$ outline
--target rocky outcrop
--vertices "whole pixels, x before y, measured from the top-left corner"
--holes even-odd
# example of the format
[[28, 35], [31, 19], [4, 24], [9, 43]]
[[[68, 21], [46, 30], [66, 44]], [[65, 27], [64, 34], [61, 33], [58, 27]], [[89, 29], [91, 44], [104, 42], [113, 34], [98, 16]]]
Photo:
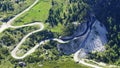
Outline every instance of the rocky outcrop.
[[[84, 57], [85, 57], [87, 53], [97, 51], [103, 51], [105, 50], [104, 46], [107, 42], [107, 40], [106, 35], [107, 31], [104, 25], [102, 24], [97, 20], [93, 21], [93, 22], [92, 26], [87, 25], [87, 21], [86, 23], [79, 24], [81, 25], [77, 27], [79, 28], [75, 31], [74, 35], [74, 39], [70, 40], [70, 42], [65, 44], [59, 44], [57, 45], [58, 49], [61, 53], [68, 54], [66, 55], [72, 54], [78, 51], [79, 51], [79, 57], [83, 58]], [[78, 35], [83, 33], [84, 32], [86, 31], [86, 33], [83, 35], [76, 37]], [[92, 23], [90, 20], [89, 24]], [[86, 30], [87, 28], [87, 31]]]

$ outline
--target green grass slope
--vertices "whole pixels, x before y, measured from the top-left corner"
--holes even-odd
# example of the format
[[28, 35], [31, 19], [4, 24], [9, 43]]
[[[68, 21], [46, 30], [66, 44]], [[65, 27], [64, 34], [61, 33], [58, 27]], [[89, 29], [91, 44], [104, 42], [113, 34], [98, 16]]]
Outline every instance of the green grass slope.
[[44, 21], [48, 18], [49, 10], [51, 7], [51, 0], [41, 0], [37, 3], [38, 4], [34, 6], [30, 11], [23, 14], [23, 15], [16, 19], [14, 23], [12, 24], [15, 25], [21, 25], [26, 24], [36, 21], [46, 22]]

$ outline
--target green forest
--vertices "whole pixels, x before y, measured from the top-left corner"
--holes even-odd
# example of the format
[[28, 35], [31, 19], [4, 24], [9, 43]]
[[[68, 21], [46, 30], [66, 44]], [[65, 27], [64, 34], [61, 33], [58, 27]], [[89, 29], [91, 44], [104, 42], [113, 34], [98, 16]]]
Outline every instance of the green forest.
[[[44, 30], [37, 33], [33, 34], [22, 44], [23, 46], [19, 49], [23, 51], [24, 52], [20, 53], [18, 51], [19, 56], [21, 56], [24, 54], [36, 44], [38, 44], [40, 41], [45, 40], [51, 38], [58, 38], [61, 36], [71, 36], [77, 27], [78, 26], [74, 26], [73, 22], [78, 22], [83, 23], [87, 21], [89, 21], [91, 13], [92, 14], [94, 14], [99, 21], [104, 24], [108, 32], [107, 34], [108, 42], [105, 46], [106, 50], [102, 52], [89, 53], [88, 59], [91, 59], [100, 62], [104, 62], [110, 64], [120, 65], [120, 22], [119, 24], [120, 16], [120, 0], [72, 0], [39, 0], [38, 4], [37, 2], [37, 8], [36, 6], [29, 12], [18, 18], [14, 23], [20, 24], [24, 24], [29, 23], [36, 21], [40, 21], [44, 22], [45, 26]], [[73, 68], [79, 67], [83, 68], [87, 68], [88, 67], [81, 64], [78, 64], [73, 61], [73, 56], [71, 55], [67, 55], [59, 53], [56, 46], [58, 42], [52, 41], [50, 41], [44, 45], [41, 45], [34, 53], [27, 57], [21, 60], [16, 60], [12, 57], [10, 53], [17, 43], [19, 43], [22, 38], [27, 34], [39, 28], [38, 26], [27, 26], [29, 27], [25, 27], [16, 29], [8, 29], [6, 30], [2, 33], [0, 33], [0, 67], [3, 68], [12, 68], [16, 66], [19, 61], [23, 61], [27, 63], [27, 68], [33, 67], [38, 68], [49, 68], [51, 65], [51, 68], [68, 68], [66, 67]], [[8, 21], [12, 18], [17, 14], [24, 10], [34, 2], [34, 0], [0, 0], [0, 25]], [[38, 14], [43, 13], [43, 15], [38, 15], [34, 15], [33, 11], [34, 11]], [[48, 7], [39, 6], [43, 4], [41, 3], [45, 3], [42, 5], [46, 5], [50, 6]], [[46, 65], [42, 67], [37, 66], [40, 64]], [[28, 18], [24, 17], [28, 15]], [[29, 20], [29, 16], [30, 18], [32, 20]], [[33, 13], [30, 15], [28, 14]], [[40, 8], [44, 7], [43, 8], [43, 9]], [[35, 10], [38, 9], [40, 10]]]
[[[93, 6], [93, 10], [98, 20], [106, 26], [108, 32], [107, 35], [108, 40], [108, 44], [106, 44], [106, 51], [105, 51], [102, 53], [98, 53], [92, 54], [93, 56], [89, 57], [93, 59], [93, 58], [97, 60], [98, 61], [103, 61], [107, 63], [110, 63], [120, 65], [120, 45], [119, 47], [120, 43], [120, 25], [119, 21], [120, 17], [120, 11], [119, 13], [120, 9], [120, 1], [116, 0], [112, 1], [114, 0], [111, 0], [107, 1], [101, 0], [101, 2], [99, 1], [95, 1], [97, 2], [93, 1], [95, 2], [91, 3], [90, 2], [91, 6]], [[95, 3], [94, 5], [92, 4]]]
[[[120, 1], [116, 0], [113, 1], [113, 0], [106, 1], [102, 0], [94, 0], [90, 1], [84, 0], [72, 0], [60, 2], [56, 0], [53, 0], [52, 4], [53, 6], [53, 10], [51, 7], [50, 12], [50, 14], [48, 20], [47, 20], [51, 25], [52, 26], [54, 25], [55, 27], [58, 23], [62, 23], [64, 25], [71, 25], [71, 22], [77, 21], [82, 22], [89, 20], [89, 17], [90, 13], [94, 13], [96, 17], [100, 22], [104, 24], [107, 29], [108, 33], [107, 32], [108, 44], [104, 45], [106, 46], [106, 50], [103, 52], [90, 53], [90, 57], [88, 58], [93, 59], [97, 61], [102, 61], [107, 63], [120, 65], [120, 41], [119, 43], [120, 39], [120, 26], [119, 22], [120, 18]], [[57, 7], [58, 5], [62, 7]], [[55, 8], [56, 7], [58, 8]], [[72, 31], [71, 32], [72, 34]]]
[[6, 22], [13, 17], [15, 17], [13, 16], [19, 13], [29, 6], [35, 1], [32, 0], [0, 0], [0, 22]]

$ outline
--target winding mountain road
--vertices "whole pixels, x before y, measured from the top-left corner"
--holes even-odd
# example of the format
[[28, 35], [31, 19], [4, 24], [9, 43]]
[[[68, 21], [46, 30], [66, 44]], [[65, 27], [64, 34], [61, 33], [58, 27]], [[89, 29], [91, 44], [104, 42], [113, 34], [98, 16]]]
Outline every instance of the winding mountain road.
[[100, 66], [87, 63], [83, 60], [82, 61], [79, 57], [79, 55], [81, 51], [84, 46], [85, 42], [87, 39], [91, 31], [91, 30], [95, 23], [95, 19], [94, 22], [93, 20], [89, 26], [88, 31], [87, 29], [86, 34], [87, 34], [84, 40], [81, 44], [79, 48], [81, 49], [79, 50], [78, 51], [74, 53], [74, 61], [78, 62], [84, 65], [94, 68], [103, 68], [101, 67]]
[[94, 26], [96, 22], [94, 21], [96, 21], [94, 17], [91, 17], [91, 22], [87, 23], [87, 27], [84, 34], [83, 32], [82, 34], [75, 37], [79, 37], [82, 36], [86, 34], [87, 34], [84, 40], [79, 47], [80, 51], [79, 49], [78, 51], [74, 53], [74, 61], [78, 62], [84, 65], [95, 68], [102, 68], [102, 67], [95, 65], [87, 63], [83, 60], [79, 59], [79, 54], [81, 51], [81, 50], [84, 46], [85, 42], [87, 39], [91, 31], [93, 26]]
[[15, 29], [29, 26], [39, 25], [40, 27], [40, 29], [34, 31], [29, 33], [25, 36], [23, 38], [18, 44], [19, 45], [15, 45], [17, 46], [12, 50], [11, 55], [13, 58], [18, 59], [22, 59], [34, 52], [41, 44], [45, 44], [43, 43], [50, 41], [48, 40], [53, 40], [58, 42], [61, 43], [66, 43], [69, 41], [66, 41], [66, 42], [60, 39], [55, 38], [51, 39], [49, 39], [42, 41], [38, 44], [36, 45], [25, 54], [23, 56], [19, 57], [16, 55], [17, 50], [19, 50], [19, 47], [23, 44], [21, 43], [25, 42], [26, 39], [31, 35], [35, 33], [43, 30], [44, 29], [44, 25], [40, 22], [35, 22], [30, 24], [18, 26], [14, 26], [10, 25], [14, 22], [14, 20], [26, 12], [30, 10], [33, 6], [37, 4], [39, 0], [36, 0], [32, 5], [17, 15], [11, 19], [6, 23], [2, 23], [4, 24], [0, 27], [0, 33], [1, 33], [5, 30], [9, 28], [14, 28]]
[[35, 2], [30, 6], [20, 13], [16, 15], [14, 16], [16, 17], [14, 17], [7, 22], [8, 23], [3, 23], [0, 27], [0, 33], [1, 33], [6, 29], [10, 28], [12, 23], [13, 23], [15, 19], [16, 19], [23, 14], [28, 11], [39, 2], [39, 0], [35, 0]]
[[[68, 40], [66, 41], [61, 40], [63, 39], [52, 38], [54, 39], [49, 39], [42, 41], [38, 44], [36, 45], [26, 53], [22, 56], [17, 56], [16, 53], [19, 49], [21, 46], [23, 42], [25, 42], [26, 39], [31, 35], [37, 32], [39, 32], [43, 30], [44, 29], [44, 25], [40, 22], [35, 22], [31, 24], [24, 25], [20, 26], [14, 26], [10, 25], [14, 22], [14, 20], [26, 12], [30, 10], [33, 6], [37, 4], [39, 0], [35, 0], [35, 2], [29, 7], [22, 12], [17, 15], [11, 19], [6, 23], [3, 24], [0, 28], [0, 33], [2, 33], [5, 29], [12, 28], [17, 29], [15, 28], [20, 28], [24, 27], [29, 26], [39, 25], [40, 27], [40, 29], [34, 31], [29, 33], [25, 36], [23, 38], [18, 44], [19, 45], [15, 45], [17, 46], [11, 51], [11, 56], [16, 59], [22, 59], [34, 52], [41, 44], [44, 44], [50, 40], [52, 40], [56, 41], [60, 43], [65, 43], [69, 42], [69, 40], [72, 40], [70, 39]], [[79, 62], [85, 65], [92, 67], [99, 68], [101, 67], [98, 67], [98, 66], [86, 63], [85, 62], [78, 59], [78, 53], [80, 50], [79, 51], [75, 53], [74, 60], [77, 61], [79, 60]], [[81, 33], [83, 34], [78, 35], [73, 38], [72, 39], [73, 39], [77, 37], [79, 37], [85, 34], [87, 34], [85, 33], [91, 29], [91, 25], [90, 25], [86, 27], [88, 28], [84, 31], [86, 32]]]
[[37, 32], [39, 32], [43, 30], [44, 29], [44, 25], [42, 23], [38, 22], [35, 23], [29, 24], [28, 25], [16, 26], [9, 26], [12, 28], [19, 28], [23, 27], [36, 25], [40, 25], [40, 29], [34, 31], [29, 33], [24, 37], [23, 38], [20, 42], [21, 43], [17, 43], [19, 44], [13, 49], [11, 53], [12, 57], [14, 57], [16, 59], [22, 59], [34, 52], [41, 44], [44, 44], [50, 40], [52, 40], [56, 41], [60, 43], [67, 43], [69, 41], [65, 41], [67, 42], [60, 40], [62, 39], [52, 38], [54, 39], [49, 39], [42, 41], [38, 44], [36, 45], [25, 54], [23, 56], [19, 57], [16, 55], [17, 49], [18, 51], [21, 46], [23, 42], [25, 42], [26, 39], [31, 35]]
[[78, 62], [84, 65], [94, 68], [102, 68], [102, 67], [95, 65], [87, 63], [83, 60], [81, 60], [78, 58], [79, 54], [81, 51], [81, 49], [77, 51], [74, 55], [74, 61]]

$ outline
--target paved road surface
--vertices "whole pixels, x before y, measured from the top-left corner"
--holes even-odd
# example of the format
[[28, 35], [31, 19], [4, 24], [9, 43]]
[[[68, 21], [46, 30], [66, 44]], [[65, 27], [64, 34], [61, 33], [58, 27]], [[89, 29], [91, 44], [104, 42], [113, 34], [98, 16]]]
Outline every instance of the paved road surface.
[[[19, 57], [19, 56], [16, 55], [16, 51], [20, 49], [18, 48], [22, 45], [23, 41], [24, 43], [26, 39], [31, 35], [35, 33], [43, 30], [44, 29], [44, 25], [42, 23], [38, 22], [37, 22], [30, 24], [19, 26], [13, 26], [11, 25], [15, 19], [22, 15], [24, 13], [30, 10], [33, 6], [37, 4], [39, 0], [36, 0], [33, 4], [22, 12], [17, 15], [11, 19], [5, 24], [5, 22], [0, 28], [0, 33], [2, 33], [5, 29], [12, 28], [20, 28], [28, 26], [40, 25], [40, 29], [34, 31], [27, 34], [18, 44], [19, 45], [15, 45], [17, 46], [12, 50], [11, 54], [13, 58], [18, 59], [22, 59], [34, 52], [40, 45], [45, 43], [49, 41], [49, 40], [53, 40], [58, 42], [61, 43], [66, 43], [69, 41], [64, 41], [60, 39], [55, 38], [51, 39], [49, 39], [42, 41], [38, 44], [36, 45], [25, 54], [24, 55]], [[75, 53], [74, 60], [77, 61], [79, 60], [79, 63], [92, 67], [97, 68], [102, 68], [100, 67], [95, 65], [89, 64], [83, 61], [78, 59], [78, 57], [79, 51]], [[85, 33], [89, 30], [88, 27], [90, 26], [88, 26], [84, 33], [83, 33], [80, 35], [78, 36], [83, 36], [85, 34], [87, 34]], [[90, 28], [91, 30], [91, 27]]]

